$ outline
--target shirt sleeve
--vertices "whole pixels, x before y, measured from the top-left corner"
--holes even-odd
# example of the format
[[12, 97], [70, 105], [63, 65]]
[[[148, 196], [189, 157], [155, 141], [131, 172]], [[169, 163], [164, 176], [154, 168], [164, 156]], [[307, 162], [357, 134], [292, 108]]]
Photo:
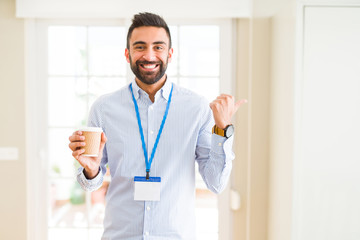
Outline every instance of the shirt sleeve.
[[[107, 169], [106, 167], [107, 163], [107, 150], [106, 143], [103, 152], [103, 156], [100, 165], [99, 172], [95, 178], [91, 179], [87, 179], [83, 172], [85, 168], [81, 167], [79, 168], [77, 174], [77, 180], [83, 190], [91, 192], [94, 191], [100, 188], [102, 185]], [[106, 133], [105, 125], [103, 119], [103, 115], [101, 111], [102, 107], [102, 103], [100, 101], [96, 101], [98, 102], [95, 102], [90, 111], [89, 117], [88, 120], [88, 126], [91, 127], [101, 127], [103, 130], [106, 135]]]
[[103, 175], [100, 170], [96, 177], [92, 179], [87, 179], [84, 174], [83, 172], [84, 168], [82, 167], [81, 166], [78, 170], [77, 176], [77, 180], [82, 188], [83, 189], [90, 192], [94, 191], [100, 188], [102, 184], [103, 180]]
[[208, 189], [215, 193], [219, 193], [224, 190], [228, 182], [232, 167], [232, 161], [235, 156], [232, 150], [234, 135], [227, 139], [227, 138], [220, 136], [216, 134], [212, 134], [211, 130], [214, 124], [212, 113], [210, 108], [207, 108], [200, 129], [196, 149], [196, 160], [199, 166], [199, 171]]

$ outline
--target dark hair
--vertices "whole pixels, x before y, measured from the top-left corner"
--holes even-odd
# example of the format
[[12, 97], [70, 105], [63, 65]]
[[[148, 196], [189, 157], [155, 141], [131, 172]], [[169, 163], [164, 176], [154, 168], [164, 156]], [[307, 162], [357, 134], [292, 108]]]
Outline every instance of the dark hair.
[[130, 49], [130, 41], [131, 35], [134, 29], [139, 27], [146, 26], [151, 26], [155, 27], [164, 28], [168, 36], [169, 40], [169, 48], [170, 50], [172, 44], [170, 32], [169, 28], [167, 24], [163, 18], [158, 15], [151, 13], [147, 12], [143, 12], [143, 13], [136, 14], [132, 20], [132, 24], [129, 28], [127, 36], [127, 48]]

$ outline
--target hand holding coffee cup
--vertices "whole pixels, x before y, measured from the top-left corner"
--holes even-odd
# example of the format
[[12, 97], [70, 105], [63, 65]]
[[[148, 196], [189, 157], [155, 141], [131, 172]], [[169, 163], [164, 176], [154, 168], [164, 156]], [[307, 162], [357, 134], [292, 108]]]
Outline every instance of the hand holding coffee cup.
[[72, 154], [75, 159], [80, 163], [80, 165], [84, 167], [84, 172], [85, 176], [89, 179], [94, 178], [98, 174], [103, 150], [107, 139], [101, 128], [87, 127], [89, 128], [84, 128], [77, 131], [72, 134], [69, 138], [70, 142], [69, 147], [73, 152]]
[[82, 154], [83, 156], [96, 157], [98, 156], [100, 148], [101, 136], [102, 130], [101, 128], [89, 127], [88, 128], [84, 128], [79, 130], [85, 138], [85, 146], [80, 146], [80, 149], [84, 149], [84, 151]]

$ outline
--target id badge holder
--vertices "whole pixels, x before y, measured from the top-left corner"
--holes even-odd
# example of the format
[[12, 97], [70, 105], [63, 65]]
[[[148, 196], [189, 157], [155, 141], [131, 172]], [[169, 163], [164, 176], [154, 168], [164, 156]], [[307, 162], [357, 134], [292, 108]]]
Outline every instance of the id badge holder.
[[146, 177], [135, 176], [134, 179], [134, 200], [137, 201], [160, 201], [160, 196], [161, 178], [159, 177], [151, 177], [147, 180]]

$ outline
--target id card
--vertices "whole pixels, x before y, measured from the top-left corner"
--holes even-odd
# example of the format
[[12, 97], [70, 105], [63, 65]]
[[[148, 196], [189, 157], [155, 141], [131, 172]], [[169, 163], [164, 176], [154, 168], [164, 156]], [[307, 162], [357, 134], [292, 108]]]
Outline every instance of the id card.
[[159, 177], [150, 177], [147, 181], [146, 177], [135, 176], [134, 179], [134, 200], [137, 201], [160, 201], [160, 194], [161, 178]]

